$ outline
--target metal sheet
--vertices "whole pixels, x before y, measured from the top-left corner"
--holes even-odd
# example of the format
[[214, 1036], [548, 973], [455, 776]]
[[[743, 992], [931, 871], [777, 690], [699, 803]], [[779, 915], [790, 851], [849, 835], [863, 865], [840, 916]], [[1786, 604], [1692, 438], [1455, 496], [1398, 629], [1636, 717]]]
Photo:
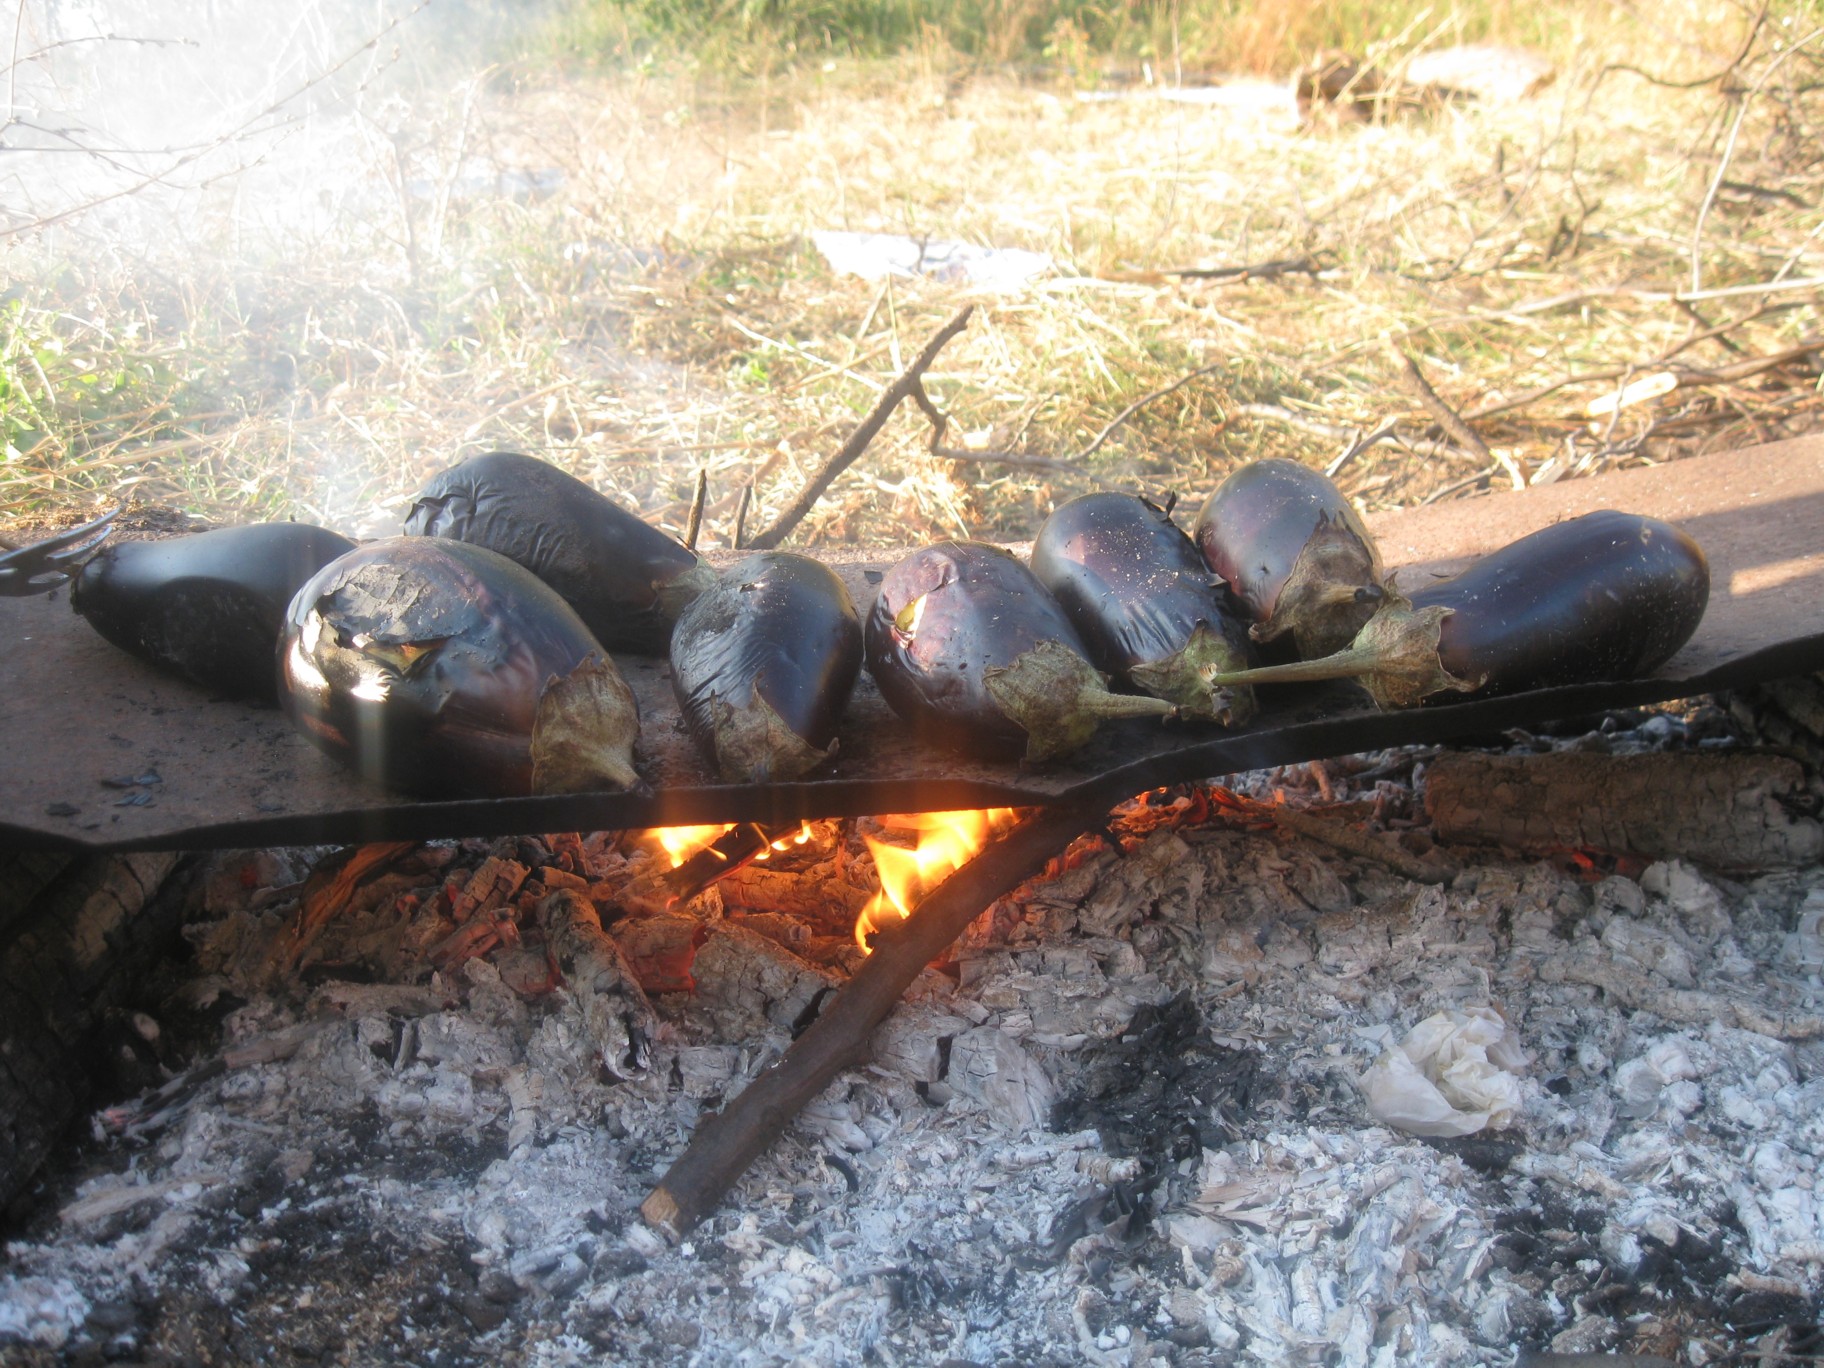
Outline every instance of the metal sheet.
[[[1255, 724], [1234, 733], [1117, 723], [1067, 763], [1035, 771], [915, 748], [865, 677], [843, 726], [839, 762], [832, 777], [758, 789], [718, 783], [679, 729], [664, 662], [620, 659], [642, 705], [642, 766], [656, 793], [650, 798], [616, 794], [441, 803], [414, 802], [365, 788], [292, 732], [279, 713], [222, 701], [155, 672], [106, 644], [70, 611], [66, 595], [0, 601], [0, 846], [76, 845], [99, 849], [198, 848], [624, 828], [694, 822], [760, 820], [981, 806], [1113, 800], [1154, 786], [1397, 744], [1436, 742], [1610, 708], [1673, 698], [1824, 667], [1824, 436], [1392, 514], [1370, 524], [1401, 579], [1442, 571], [1555, 520], [1612, 506], [1680, 522], [1707, 550], [1715, 583], [1708, 613], [1695, 638], [1655, 678], [1379, 714], [1348, 684], [1279, 692]], [[835, 562], [864, 604], [873, 596], [868, 574], [889, 560]]]

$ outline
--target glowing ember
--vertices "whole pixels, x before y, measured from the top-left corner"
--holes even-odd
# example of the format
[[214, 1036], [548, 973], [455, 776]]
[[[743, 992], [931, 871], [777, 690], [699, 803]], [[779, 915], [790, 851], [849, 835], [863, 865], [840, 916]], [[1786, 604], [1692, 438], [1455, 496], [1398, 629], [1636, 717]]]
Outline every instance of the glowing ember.
[[967, 862], [996, 835], [1015, 824], [1015, 809], [995, 809], [898, 815], [878, 819], [884, 828], [917, 832], [916, 844], [910, 849], [864, 837], [880, 877], [881, 891], [864, 907], [857, 920], [855, 934], [859, 946], [871, 951], [871, 938], [885, 926], [904, 918], [924, 895]]
[[678, 868], [692, 855], [708, 847], [735, 824], [665, 827], [652, 829], [649, 834], [656, 840], [669, 859], [671, 868]]

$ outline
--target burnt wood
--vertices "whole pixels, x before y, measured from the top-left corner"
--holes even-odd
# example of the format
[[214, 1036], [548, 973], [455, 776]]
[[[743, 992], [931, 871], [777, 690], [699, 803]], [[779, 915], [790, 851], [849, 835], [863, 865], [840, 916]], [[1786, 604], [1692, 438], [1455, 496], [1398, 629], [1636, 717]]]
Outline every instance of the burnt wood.
[[[681, 729], [665, 662], [626, 656], [617, 659], [642, 706], [641, 767], [654, 792], [421, 803], [367, 788], [295, 735], [277, 711], [226, 701], [159, 674], [101, 640], [70, 612], [66, 593], [0, 602], [0, 846], [121, 850], [359, 842], [734, 821], [795, 822], [801, 818], [989, 806], [1073, 805], [1107, 781], [1128, 791], [1399, 744], [1434, 743], [1601, 710], [1714, 692], [1824, 669], [1824, 436], [1416, 509], [1369, 520], [1386, 561], [1410, 590], [1532, 530], [1599, 508], [1617, 508], [1676, 522], [1700, 542], [1714, 580], [1710, 608], [1692, 641], [1650, 678], [1377, 714], [1353, 684], [1272, 691], [1255, 721], [1237, 730], [1166, 729], [1145, 720], [1114, 723], [1069, 760], [1035, 770], [920, 748], [864, 676], [839, 731], [839, 759], [828, 774], [762, 787], [721, 783]], [[822, 551], [865, 611], [879, 573], [898, 557], [886, 551], [844, 556]]]

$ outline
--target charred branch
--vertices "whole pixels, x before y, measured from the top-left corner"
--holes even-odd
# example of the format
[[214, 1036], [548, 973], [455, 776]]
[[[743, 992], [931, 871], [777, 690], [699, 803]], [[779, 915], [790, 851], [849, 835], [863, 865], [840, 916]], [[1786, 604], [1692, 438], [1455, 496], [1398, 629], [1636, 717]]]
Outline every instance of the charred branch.
[[646, 1221], [677, 1240], [709, 1214], [749, 1166], [839, 1073], [867, 1059], [873, 1033], [922, 970], [948, 947], [986, 906], [1038, 870], [1077, 835], [1101, 822], [1106, 810], [1066, 807], [1040, 812], [989, 847], [919, 903], [903, 925], [881, 937], [869, 959], [784, 1056], [719, 1113], [702, 1123], [686, 1149], [641, 1206]]

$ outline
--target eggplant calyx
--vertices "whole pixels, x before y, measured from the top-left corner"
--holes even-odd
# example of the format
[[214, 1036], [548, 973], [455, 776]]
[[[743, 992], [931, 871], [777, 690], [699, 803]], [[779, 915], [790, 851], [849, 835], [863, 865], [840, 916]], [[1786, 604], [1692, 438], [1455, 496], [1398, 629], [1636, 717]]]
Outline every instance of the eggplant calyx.
[[985, 670], [982, 681], [998, 709], [1028, 735], [1023, 761], [1036, 764], [1069, 753], [1086, 743], [1103, 720], [1122, 717], [1176, 715], [1178, 707], [1160, 698], [1110, 693], [1103, 676], [1077, 652], [1057, 641], [1045, 639], [1004, 667]]
[[709, 564], [700, 560], [667, 581], [654, 583], [653, 590], [660, 612], [668, 623], [674, 623], [698, 596], [710, 588], [717, 581], [717, 573]]
[[1209, 683], [1210, 676], [1247, 669], [1247, 660], [1221, 633], [1200, 622], [1181, 651], [1166, 659], [1133, 666], [1128, 672], [1134, 684], [1147, 693], [1178, 704], [1183, 718], [1226, 726], [1240, 725], [1251, 719], [1258, 710], [1252, 689], [1244, 685], [1230, 686]]
[[1290, 632], [1300, 659], [1315, 659], [1344, 649], [1388, 596], [1379, 583], [1380, 568], [1376, 552], [1342, 518], [1322, 517], [1297, 557], [1267, 621], [1256, 625], [1250, 635], [1264, 643]]
[[1397, 595], [1367, 622], [1348, 648], [1322, 657], [1208, 677], [1210, 683], [1256, 685], [1358, 678], [1380, 708], [1412, 707], [1430, 695], [1446, 691], [1468, 692], [1480, 687], [1483, 680], [1468, 681], [1451, 674], [1441, 664], [1439, 649], [1441, 623], [1455, 610], [1437, 604], [1416, 610]]
[[1412, 707], [1439, 692], [1473, 692], [1485, 681], [1461, 679], [1443, 668], [1439, 648], [1441, 623], [1455, 610], [1438, 604], [1415, 610], [1401, 598], [1366, 623], [1350, 648], [1371, 653], [1377, 661], [1361, 682], [1381, 709]]
[[713, 729], [717, 765], [722, 780], [731, 783], [764, 783], [792, 781], [835, 756], [837, 748], [836, 740], [824, 751], [814, 747], [793, 731], [755, 689], [746, 707], [737, 708], [718, 696], [711, 699], [709, 708]]
[[633, 748], [640, 727], [635, 696], [610, 659], [590, 655], [565, 676], [552, 676], [540, 697], [531, 737], [532, 789], [535, 794], [561, 794], [613, 789], [641, 791], [646, 787], [633, 766]]

